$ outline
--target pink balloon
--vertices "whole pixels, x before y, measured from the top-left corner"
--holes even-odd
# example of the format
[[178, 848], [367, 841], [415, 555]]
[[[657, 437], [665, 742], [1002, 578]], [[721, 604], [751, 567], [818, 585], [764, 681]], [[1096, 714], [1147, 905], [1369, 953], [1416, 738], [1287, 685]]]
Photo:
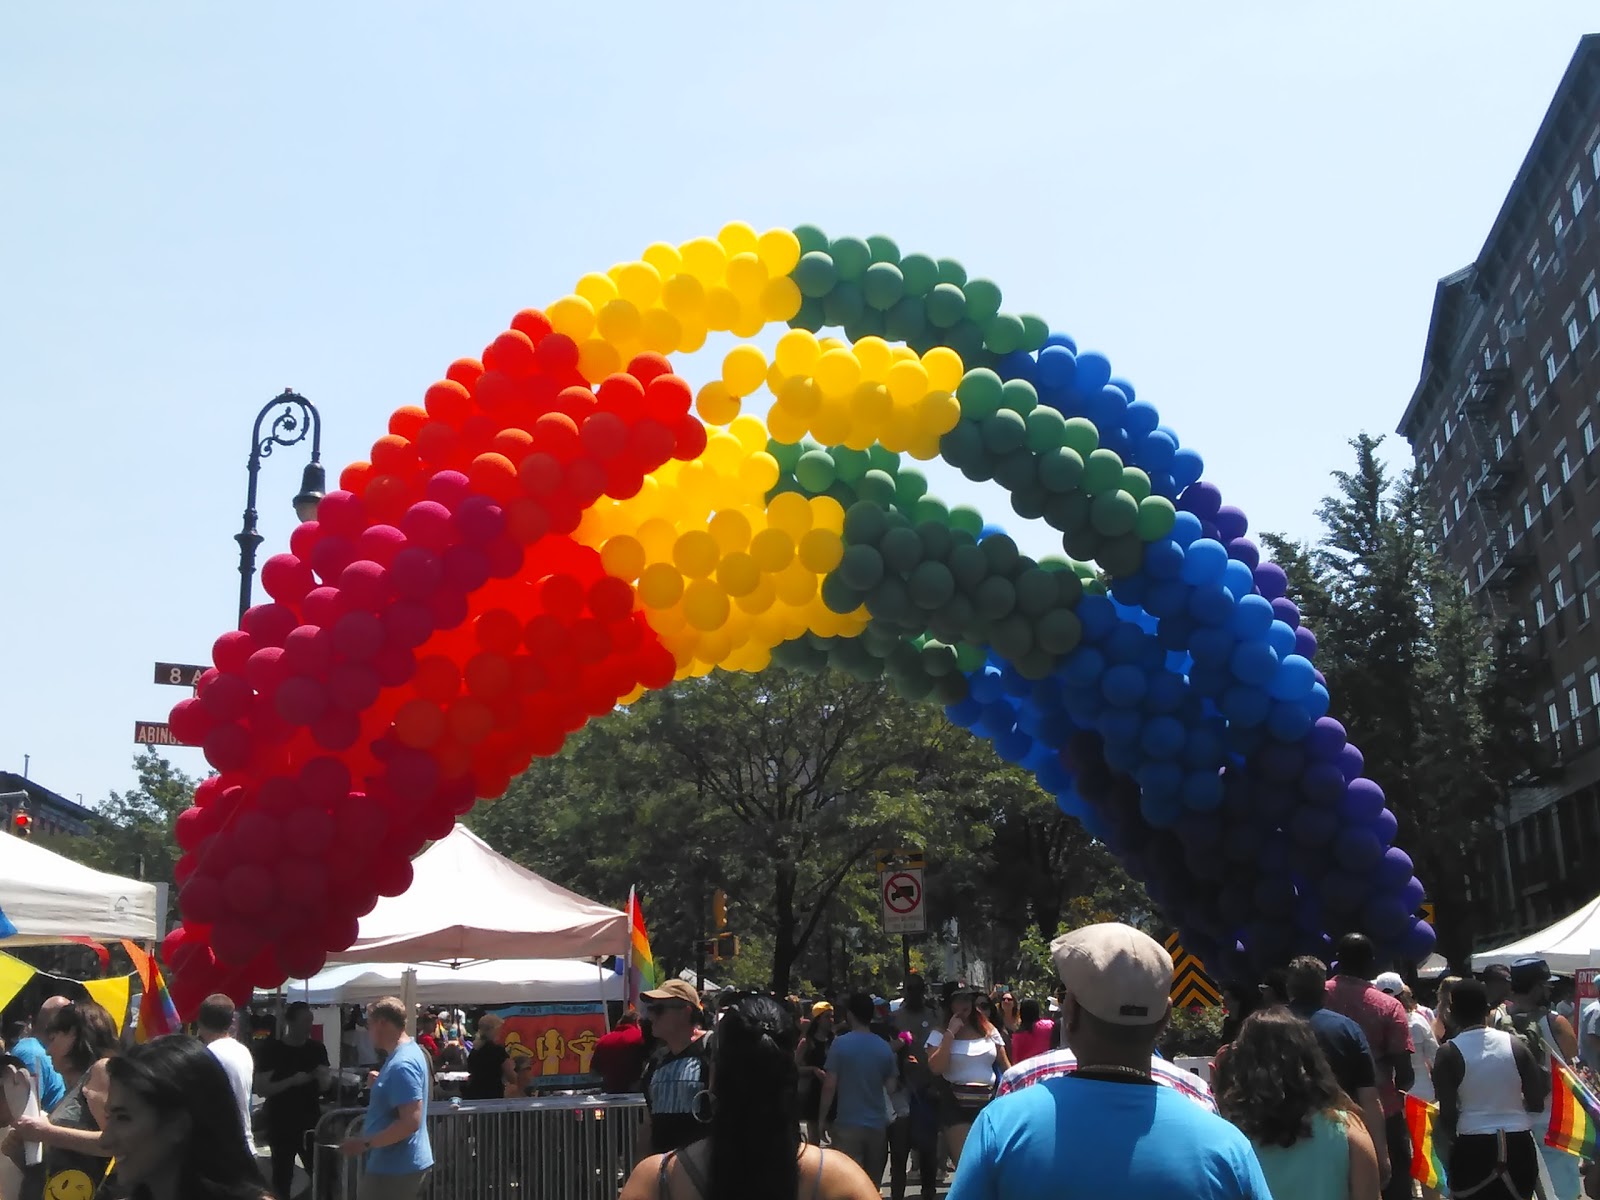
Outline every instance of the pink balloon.
[[406, 547], [407, 539], [400, 529], [392, 525], [380, 524], [367, 527], [356, 540], [356, 549], [360, 558], [370, 560], [386, 567], [390, 565], [398, 553]]
[[453, 510], [470, 495], [470, 481], [466, 475], [457, 471], [447, 470], [438, 472], [428, 481], [426, 492], [427, 499]]
[[393, 754], [386, 765], [384, 773], [388, 785], [393, 794], [402, 801], [421, 804], [433, 799], [439, 780], [438, 762], [432, 755], [420, 750], [401, 748]]
[[352, 539], [358, 536], [368, 523], [363, 503], [354, 493], [341, 489], [327, 494], [318, 505], [317, 520], [324, 532], [329, 532]]
[[311, 564], [318, 578], [326, 585], [335, 581], [347, 565], [356, 559], [354, 539], [332, 535], [320, 538], [312, 552]]
[[339, 576], [338, 586], [347, 603], [351, 608], [377, 612], [389, 598], [391, 590], [386, 568], [373, 561], [362, 559], [353, 562], [346, 566]]
[[330, 638], [319, 625], [307, 624], [295, 628], [285, 639], [283, 649], [285, 664], [290, 673], [315, 677], [324, 676], [332, 663], [332, 650]]
[[332, 818], [322, 808], [307, 805], [291, 812], [285, 820], [285, 836], [296, 853], [309, 857], [319, 857], [331, 844], [335, 830]]
[[364, 611], [345, 612], [330, 629], [331, 643], [336, 655], [342, 659], [360, 661], [370, 659], [383, 646], [384, 632], [382, 624], [374, 614]]
[[450, 510], [444, 505], [435, 501], [424, 500], [412, 505], [402, 518], [401, 527], [410, 541], [427, 548], [441, 551], [450, 544], [453, 534]]
[[432, 611], [425, 603], [415, 600], [404, 599], [396, 601], [385, 610], [381, 617], [384, 628], [386, 644], [411, 649], [422, 645], [432, 635], [434, 628]]
[[344, 751], [355, 745], [361, 736], [361, 724], [359, 714], [345, 710], [331, 707], [311, 726], [311, 734], [318, 747], [330, 751]]
[[474, 495], [466, 498], [456, 510], [454, 519], [463, 542], [481, 546], [486, 544], [502, 534], [505, 529], [505, 517], [502, 508], [490, 498], [482, 495]]
[[259, 809], [253, 809], [240, 814], [234, 821], [232, 836], [239, 849], [240, 857], [248, 862], [265, 864], [274, 861], [283, 850], [281, 821]]
[[419, 546], [408, 545], [396, 555], [389, 569], [389, 582], [396, 595], [413, 599], [426, 599], [438, 588], [443, 576], [443, 563], [437, 552]]
[[382, 647], [370, 660], [370, 664], [377, 674], [380, 684], [384, 687], [396, 687], [408, 681], [414, 676], [416, 669], [416, 660], [411, 651], [403, 647], [390, 644]]
[[277, 646], [266, 646], [254, 652], [247, 663], [245, 675], [249, 683], [257, 692], [265, 694], [273, 690], [289, 674], [284, 659], [284, 649]]
[[295, 780], [281, 776], [273, 776], [264, 781], [259, 789], [258, 802], [263, 811], [277, 813], [285, 813], [297, 807], [304, 802], [301, 784]]
[[179, 906], [185, 920], [199, 925], [212, 924], [224, 911], [224, 900], [222, 887], [215, 878], [204, 875], [195, 875], [184, 885], [179, 894]]
[[338, 709], [354, 713], [362, 712], [377, 700], [381, 686], [377, 671], [366, 663], [350, 661], [338, 663], [330, 669], [326, 683], [327, 693], [331, 704]]
[[471, 593], [482, 587], [489, 580], [491, 563], [488, 555], [483, 549], [459, 543], [444, 552], [444, 584], [453, 590], [464, 593]]
[[280, 554], [270, 557], [261, 567], [261, 579], [264, 590], [276, 601], [290, 605], [297, 604], [315, 584], [310, 566], [292, 554]]
[[288, 633], [300, 623], [292, 608], [276, 602], [252, 607], [242, 617], [241, 626], [251, 637], [257, 649], [268, 646], [281, 646]]
[[524, 547], [508, 535], [502, 535], [485, 545], [484, 550], [487, 557], [489, 576], [496, 579], [509, 579], [515, 577], [522, 567], [524, 560]]

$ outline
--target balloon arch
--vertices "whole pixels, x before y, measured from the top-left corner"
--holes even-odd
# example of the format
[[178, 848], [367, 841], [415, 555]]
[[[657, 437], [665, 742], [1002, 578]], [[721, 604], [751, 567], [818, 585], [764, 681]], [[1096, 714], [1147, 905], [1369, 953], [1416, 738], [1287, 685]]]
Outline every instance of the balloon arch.
[[[1223, 976], [1305, 952], [1327, 953], [1330, 935], [1361, 928], [1389, 955], [1421, 958], [1434, 936], [1414, 915], [1424, 895], [1380, 790], [1329, 708], [1313, 635], [1285, 595], [1286, 575], [1247, 536], [1247, 517], [1202, 476], [1203, 462], [1108, 363], [1036, 317], [1001, 312], [1001, 289], [950, 260], [903, 253], [887, 238], [828, 237], [812, 226], [758, 233], [739, 223], [678, 246], [658, 242], [540, 310], [521, 311], [476, 359], [460, 359], [388, 428], [261, 572], [270, 599], [219, 638], [196, 696], [174, 707], [170, 727], [215, 767], [178, 823], [181, 924], [163, 943], [182, 1010], [214, 989], [239, 995], [313, 972], [356, 937], [358, 917], [410, 884], [412, 855], [588, 721], [678, 678], [769, 665], [887, 678], [906, 697], [929, 700], [1020, 765], [1140, 877], [1191, 949]], [[939, 459], [1006, 490], [1015, 513], [1058, 531], [1066, 556], [1032, 560], [974, 509], [940, 502], [908, 461]], [[788, 324], [772, 355], [741, 344], [724, 357], [721, 376], [694, 392], [665, 356], [699, 349], [713, 330], [751, 338], [773, 321]], [[773, 396], [765, 423], [740, 407], [763, 387]]]

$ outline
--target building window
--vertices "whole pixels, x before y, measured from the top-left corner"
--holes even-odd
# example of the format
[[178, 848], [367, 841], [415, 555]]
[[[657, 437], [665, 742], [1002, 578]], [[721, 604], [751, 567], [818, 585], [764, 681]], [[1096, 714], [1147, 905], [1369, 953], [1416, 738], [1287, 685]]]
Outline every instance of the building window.
[[1507, 548], [1509, 549], [1515, 545], [1517, 537], [1514, 521], [1507, 521], [1504, 527]]
[[1590, 672], [1588, 679], [1589, 683], [1591, 706], [1600, 707], [1600, 670]]
[[1521, 426], [1521, 420], [1518, 411], [1513, 407], [1509, 414], [1509, 423], [1511, 435], [1514, 437], [1518, 434]]
[[1524, 519], [1524, 527], [1529, 530], [1533, 528], [1534, 517], [1530, 502], [1525, 498], [1522, 507]]
[[1537, 626], [1541, 628], [1547, 623], [1547, 615], [1546, 608], [1542, 592], [1535, 596], [1535, 613]]
[[1540, 483], [1540, 492], [1542, 501], [1547, 507], [1550, 503], [1554, 494], [1552, 486], [1548, 479], [1543, 479]]
[[1556, 731], [1560, 726], [1559, 708], [1556, 702], [1552, 701], [1547, 704], [1547, 712], [1549, 723], [1549, 727], [1552, 733]]
[[1596, 438], [1592, 424], [1587, 418], [1587, 413], [1582, 427], [1585, 453], [1592, 453], [1595, 448], [1596, 442]]
[[1496, 459], [1502, 457], [1504, 453], [1504, 444], [1503, 435], [1497, 431], [1494, 444]]
[[1480, 586], [1485, 581], [1485, 567], [1481, 557], [1475, 561], [1477, 581]]
[[1547, 376], [1547, 380], [1553, 382], [1558, 374], [1558, 366], [1559, 366], [1555, 352], [1552, 349], [1545, 357], [1545, 364]]
[[1591, 153], [1592, 170], [1594, 178], [1600, 181], [1600, 143], [1597, 144]]
[[1592, 285], [1586, 295], [1586, 303], [1590, 321], [1600, 318], [1600, 290]]
[[1560, 459], [1561, 472], [1563, 483], [1570, 482], [1572, 474], [1568, 454], [1563, 452]]
[[1432, 445], [1433, 453], [1433, 459], [1436, 463], [1441, 455], [1441, 444], [1437, 436], [1433, 441]]
[[1572, 183], [1571, 194], [1575, 218], [1581, 210], [1587, 198], [1580, 178]]
[[1450, 534], [1451, 528], [1450, 518], [1447, 516], [1441, 519], [1442, 535], [1444, 538], [1448, 538]]
[[1570, 719], [1576, 720], [1579, 714], [1580, 709], [1578, 688], [1575, 686], [1569, 688], [1568, 695], [1570, 715]]
[[1577, 318], [1573, 317], [1568, 321], [1566, 326], [1569, 343], [1569, 349], [1576, 350], [1582, 335], [1582, 329]]
[[1446, 415], [1443, 425], [1444, 438], [1446, 443], [1450, 441], [1453, 435], [1453, 426], [1450, 417]]
[[1552, 214], [1550, 222], [1554, 236], [1558, 239], [1562, 238], [1565, 228], [1565, 223], [1564, 218], [1559, 209]]
[[1563, 582], [1558, 576], [1553, 582], [1555, 603], [1557, 608], [1566, 607], [1567, 601]]
[[1462, 503], [1459, 494], [1452, 492], [1452, 505], [1454, 517], [1458, 520], [1460, 519], [1462, 510]]

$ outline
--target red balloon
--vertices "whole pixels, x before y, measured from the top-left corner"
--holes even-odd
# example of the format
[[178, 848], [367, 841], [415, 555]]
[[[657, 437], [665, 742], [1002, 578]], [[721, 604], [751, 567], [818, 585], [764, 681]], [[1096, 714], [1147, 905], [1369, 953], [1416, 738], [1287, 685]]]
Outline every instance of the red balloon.
[[404, 802], [423, 803], [432, 798], [438, 783], [439, 773], [437, 761], [426, 751], [402, 748], [392, 756], [385, 769], [385, 778], [389, 788], [396, 798]]
[[547, 612], [568, 625], [579, 616], [585, 603], [585, 591], [583, 583], [573, 575], [565, 573], [555, 573], [547, 576], [540, 581], [539, 588], [540, 602]]
[[[264, 939], [248, 920], [233, 915], [213, 925], [210, 938], [212, 948], [220, 966], [237, 968], [249, 963], [260, 951], [264, 944]], [[266, 880], [272, 887], [270, 874]]]
[[389, 566], [400, 551], [406, 547], [407, 541], [402, 531], [393, 525], [379, 524], [365, 528], [356, 540], [356, 551], [359, 558]]
[[212, 823], [205, 811], [197, 807], [189, 807], [179, 814], [174, 826], [175, 840], [184, 851], [193, 851], [207, 835], [212, 832]]
[[368, 523], [364, 507], [359, 497], [350, 491], [337, 490], [326, 495], [318, 505], [317, 520], [325, 531], [352, 539], [359, 535]]
[[659, 420], [645, 417], [630, 430], [628, 453], [642, 472], [654, 471], [671, 458], [676, 442], [673, 428]]
[[249, 634], [240, 629], [224, 633], [215, 640], [212, 651], [213, 661], [221, 672], [241, 674], [250, 655], [256, 649], [256, 645]]
[[242, 619], [241, 626], [251, 637], [257, 649], [267, 646], [281, 646], [288, 633], [300, 623], [292, 609], [282, 604], [272, 603], [255, 606], [247, 610]]
[[[411, 863], [407, 858], [395, 857], [376, 864], [368, 879], [380, 896], [394, 897], [404, 894], [414, 880], [414, 873]], [[425, 832], [421, 840], [427, 840]]]
[[332, 625], [347, 609], [339, 589], [332, 586], [324, 586], [312, 590], [305, 598], [301, 606], [306, 624], [326, 629]]
[[410, 541], [429, 549], [442, 550], [449, 545], [452, 537], [452, 527], [450, 510], [442, 504], [432, 500], [425, 500], [412, 505], [402, 517], [401, 527]]
[[456, 814], [447, 809], [424, 812], [420, 819], [420, 830], [428, 840], [435, 841], [442, 839], [450, 834], [456, 822]]
[[311, 736], [319, 748], [330, 751], [342, 751], [354, 746], [361, 738], [361, 724], [359, 714], [345, 710], [330, 708], [310, 726]]
[[532, 430], [535, 450], [549, 455], [559, 462], [565, 462], [576, 456], [580, 449], [578, 426], [572, 417], [563, 412], [549, 412], [538, 417]]
[[414, 599], [425, 599], [436, 590], [443, 576], [442, 560], [436, 552], [419, 546], [407, 546], [396, 555], [388, 573], [389, 583], [397, 596]]
[[190, 697], [179, 701], [169, 713], [169, 725], [174, 737], [186, 745], [199, 745], [211, 728], [213, 720], [210, 712], [198, 698]]
[[328, 868], [322, 860], [296, 855], [283, 858], [276, 866], [277, 881], [280, 894], [301, 909], [319, 909], [325, 903], [328, 891]]
[[598, 386], [596, 396], [598, 413], [615, 414], [619, 418], [636, 416], [643, 410], [645, 390], [642, 382], [633, 375], [619, 372], [606, 377]]
[[579, 359], [579, 350], [575, 341], [566, 335], [557, 333], [550, 333], [535, 342], [536, 355], [540, 365], [547, 371], [556, 372], [568, 372], [576, 369]]
[[596, 411], [585, 418], [580, 433], [584, 450], [598, 460], [605, 461], [620, 455], [626, 448], [629, 430], [622, 417], [613, 412]]
[[553, 454], [537, 451], [521, 459], [518, 470], [519, 480], [524, 491], [531, 497], [546, 498], [552, 496], [561, 488], [564, 478], [564, 470], [561, 462]]
[[425, 643], [434, 631], [433, 614], [428, 605], [417, 600], [405, 599], [396, 601], [381, 616], [385, 645], [413, 649]]
[[320, 522], [313, 520], [297, 525], [291, 534], [289, 543], [291, 554], [305, 562], [309, 563], [312, 548], [321, 534]]
[[[320, 932], [323, 946], [332, 952], [345, 949], [354, 943], [359, 935], [359, 927], [355, 915], [329, 917]], [[372, 911], [369, 906], [362, 914]], [[372, 902], [375, 906], [376, 897]]]
[[494, 579], [510, 579], [516, 577], [521, 571], [525, 557], [524, 548], [511, 534], [505, 534], [488, 543], [483, 549], [487, 558], [490, 577]]
[[441, 588], [427, 602], [431, 612], [436, 631], [448, 631], [458, 627], [467, 619], [469, 608], [465, 594], [452, 588]]
[[587, 664], [600, 662], [611, 653], [612, 647], [607, 628], [602, 622], [593, 617], [582, 617], [572, 624], [569, 634], [569, 647], [580, 662]]
[[691, 461], [697, 458], [705, 451], [707, 443], [707, 432], [705, 426], [691, 414], [685, 414], [674, 423], [673, 428], [675, 443], [673, 457], [682, 461]]
[[342, 804], [336, 808], [335, 813], [339, 845], [343, 847], [358, 845], [375, 846], [382, 841], [388, 830], [388, 817], [382, 805], [364, 793], [351, 793]]
[[330, 631], [331, 643], [336, 655], [348, 660], [369, 660], [383, 646], [384, 632], [382, 624], [373, 613], [365, 611], [352, 611], [346, 613], [336, 621]]
[[530, 308], [519, 311], [511, 320], [510, 327], [525, 335], [536, 349], [544, 339], [552, 333], [552, 326], [543, 312], [537, 309]]
[[[273, 776], [263, 781], [258, 794], [258, 803], [263, 812], [284, 813], [300, 805], [305, 800], [300, 783], [293, 779], [282, 776]], [[313, 758], [312, 762], [320, 762], [326, 760]]]
[[234, 821], [232, 836], [241, 858], [250, 863], [270, 863], [278, 857], [283, 848], [281, 822], [258, 808], [240, 814]]
[[320, 681], [302, 676], [292, 676], [282, 682], [273, 695], [274, 708], [281, 719], [293, 726], [300, 727], [309, 726], [326, 711], [329, 701], [327, 690]]
[[483, 361], [486, 372], [495, 371], [503, 372], [516, 380], [532, 376], [537, 368], [535, 356], [535, 340], [526, 333], [513, 329], [499, 334], [485, 351]]
[[466, 498], [456, 510], [454, 519], [463, 542], [479, 546], [489, 542], [504, 532], [506, 525], [504, 510], [491, 497], [476, 495]]
[[279, 943], [273, 948], [277, 964], [287, 979], [309, 979], [321, 971], [326, 962], [326, 953], [313, 942], [288, 941]]
[[321, 807], [303, 806], [289, 814], [285, 821], [285, 833], [287, 841], [294, 851], [302, 856], [317, 857], [323, 854], [332, 843], [335, 828], [332, 819]]
[[672, 370], [670, 360], [658, 352], [646, 351], [635, 356], [629, 363], [627, 368], [627, 372], [643, 384], [647, 385], [657, 378], [670, 374]]
[[341, 710], [356, 713], [363, 711], [377, 701], [381, 686], [377, 673], [369, 664], [358, 662], [342, 662], [335, 665], [329, 672], [326, 682], [327, 695], [331, 704]]
[[320, 626], [306, 623], [291, 631], [284, 641], [283, 652], [283, 664], [291, 674], [319, 677], [325, 675], [332, 663], [332, 650], [330, 637]]
[[218, 725], [208, 732], [202, 744], [204, 754], [208, 762], [218, 771], [242, 770], [251, 760], [252, 748], [250, 735], [241, 724], [229, 722]]
[[325, 584], [331, 584], [338, 579], [345, 567], [355, 559], [356, 551], [354, 539], [338, 536], [325, 536], [318, 541], [312, 552], [311, 565], [319, 579]]
[[369, 660], [371, 668], [376, 672], [380, 686], [387, 688], [397, 687], [408, 682], [415, 675], [416, 659], [412, 651], [402, 646], [386, 644]]
[[627, 617], [632, 613], [634, 606], [634, 592], [632, 586], [623, 580], [607, 575], [596, 580], [590, 585], [587, 600], [589, 611], [603, 621], [616, 621]]
[[390, 588], [387, 570], [376, 562], [368, 560], [356, 560], [345, 567], [339, 576], [338, 584], [341, 594], [351, 607], [376, 612], [386, 603], [390, 595]]
[[268, 558], [261, 568], [262, 588], [277, 602], [296, 605], [315, 584], [310, 566], [292, 554], [279, 554]]
[[219, 674], [210, 682], [200, 700], [207, 713], [217, 722], [241, 721], [249, 712], [254, 690], [241, 674]]
[[658, 420], [669, 425], [675, 423], [690, 412], [694, 398], [692, 389], [686, 380], [674, 374], [667, 373], [652, 379], [646, 384], [645, 399], [645, 411]]
[[284, 658], [285, 650], [278, 646], [265, 646], [252, 654], [246, 665], [246, 678], [253, 689], [262, 694], [270, 693], [289, 674]]
[[213, 923], [224, 910], [224, 900], [222, 886], [214, 877], [207, 875], [194, 875], [180, 891], [179, 898], [180, 909], [186, 921], [201, 925]]

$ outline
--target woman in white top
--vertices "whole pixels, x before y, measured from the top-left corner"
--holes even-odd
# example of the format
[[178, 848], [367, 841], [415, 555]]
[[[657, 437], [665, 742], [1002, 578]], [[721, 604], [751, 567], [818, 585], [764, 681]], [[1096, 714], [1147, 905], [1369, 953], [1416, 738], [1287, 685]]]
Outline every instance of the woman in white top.
[[1526, 1200], [1533, 1196], [1539, 1173], [1538, 1150], [1532, 1130], [1549, 1085], [1526, 1045], [1506, 1032], [1485, 1028], [1489, 1015], [1488, 995], [1480, 981], [1464, 978], [1451, 995], [1451, 1016], [1459, 1031], [1436, 1052], [1432, 1077], [1440, 1108], [1434, 1135], [1454, 1197], [1472, 1196], [1474, 1200]]
[[946, 1030], [930, 1032], [926, 1043], [931, 1071], [943, 1080], [940, 1123], [944, 1130], [952, 1161], [959, 1165], [961, 1152], [976, 1116], [993, 1096], [996, 1078], [1010, 1066], [1002, 1035], [975, 1005], [977, 991], [964, 988], [953, 993], [948, 1002], [950, 1017]]
[[1413, 1044], [1412, 1061], [1414, 1082], [1408, 1093], [1431, 1103], [1437, 1101], [1430, 1075], [1439, 1045], [1432, 1026], [1432, 1019], [1420, 1008], [1410, 987], [1405, 985], [1398, 996], [1406, 1011]]

